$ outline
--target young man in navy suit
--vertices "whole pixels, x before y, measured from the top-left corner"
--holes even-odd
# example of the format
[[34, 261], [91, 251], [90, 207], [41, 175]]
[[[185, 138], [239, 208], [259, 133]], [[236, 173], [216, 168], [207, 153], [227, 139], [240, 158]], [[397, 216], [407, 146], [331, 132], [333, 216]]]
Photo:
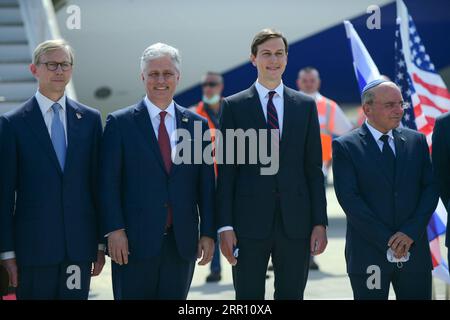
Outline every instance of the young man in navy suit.
[[[135, 105], [116, 111], [108, 116], [102, 142], [100, 183], [103, 232], [108, 238], [108, 251], [112, 261], [114, 299], [186, 299], [193, 275], [196, 258], [202, 258], [199, 264], [204, 265], [211, 261], [214, 251], [214, 240], [216, 236], [214, 217], [214, 190], [215, 180], [212, 156], [204, 162], [203, 151], [211, 143], [202, 137], [208, 129], [207, 120], [174, 103], [173, 98], [180, 76], [180, 56], [177, 49], [161, 43], [148, 46], [141, 58], [141, 77], [146, 90], [146, 96]], [[177, 148], [182, 145], [184, 158], [177, 157]]]
[[73, 56], [71, 47], [61, 39], [42, 42], [35, 50], [30, 70], [38, 81], [38, 91], [24, 105], [0, 117], [0, 159], [0, 256], [8, 272], [12, 285], [17, 288], [17, 299], [88, 299], [90, 277], [100, 274], [104, 264], [104, 247], [98, 228], [97, 175], [99, 146], [102, 128], [99, 112], [66, 97], [65, 89], [72, 76]]
[[[218, 151], [222, 149], [224, 162], [218, 166], [217, 204], [221, 250], [224, 255], [233, 266], [233, 279], [237, 299], [265, 299], [266, 273], [269, 257], [272, 258], [275, 280], [275, 299], [302, 299], [308, 275], [310, 255], [322, 254], [327, 244], [326, 231], [327, 220], [325, 191], [322, 165], [320, 133], [316, 106], [313, 99], [285, 86], [281, 79], [287, 63], [288, 45], [284, 35], [272, 29], [265, 29], [255, 35], [251, 48], [251, 60], [258, 73], [258, 78], [251, 87], [224, 100], [222, 122], [223, 143], [219, 143]], [[261, 158], [255, 163], [249, 162], [254, 145], [237, 146], [233, 161], [228, 161], [231, 142], [226, 131], [240, 133], [240, 128], [245, 132], [257, 132], [256, 142], [260, 150], [266, 145], [270, 146], [273, 170], [278, 162], [278, 170], [269, 173]], [[267, 140], [258, 133], [269, 132]], [[240, 157], [246, 157], [244, 163], [236, 161]]]
[[437, 205], [438, 199], [437, 187], [433, 175], [426, 137], [417, 131], [399, 127], [404, 108], [408, 107], [395, 83], [384, 80], [377, 80], [365, 86], [362, 96], [362, 104], [367, 120], [361, 127], [333, 141], [333, 168], [335, 191], [339, 202], [347, 216], [346, 255], [347, 269], [355, 299], [388, 299], [390, 283], [393, 286], [397, 299], [431, 299], [431, 277], [432, 263], [427, 234], [427, 225]]

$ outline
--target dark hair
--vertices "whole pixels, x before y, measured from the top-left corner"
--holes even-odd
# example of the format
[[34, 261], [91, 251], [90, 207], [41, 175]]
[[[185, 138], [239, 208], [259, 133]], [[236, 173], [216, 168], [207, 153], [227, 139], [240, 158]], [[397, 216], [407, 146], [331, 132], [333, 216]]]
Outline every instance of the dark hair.
[[285, 47], [286, 55], [288, 51], [288, 43], [286, 39], [281, 32], [278, 31], [273, 29], [264, 29], [257, 33], [253, 39], [251, 47], [251, 54], [255, 56], [257, 55], [258, 46], [263, 43], [271, 39], [276, 38], [280, 38], [283, 40]]

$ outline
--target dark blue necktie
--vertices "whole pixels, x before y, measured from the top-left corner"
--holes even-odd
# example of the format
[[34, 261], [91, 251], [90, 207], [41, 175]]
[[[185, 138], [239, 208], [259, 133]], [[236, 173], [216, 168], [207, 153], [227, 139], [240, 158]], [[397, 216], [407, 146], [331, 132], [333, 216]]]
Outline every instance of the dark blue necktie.
[[389, 175], [394, 179], [395, 175], [395, 156], [392, 149], [389, 145], [389, 135], [383, 135], [380, 139], [383, 143], [382, 154], [382, 158]]
[[273, 96], [274, 96], [276, 92], [274, 91], [270, 91], [269, 94], [269, 99], [267, 105], [267, 124], [269, 129], [274, 129], [279, 130], [279, 126], [278, 115], [275, 107], [273, 101]]
[[269, 137], [270, 145], [269, 149], [271, 150], [271, 156], [275, 153], [279, 154], [280, 133], [279, 128], [278, 114], [273, 102], [273, 97], [276, 92], [271, 90], [269, 93], [269, 99], [267, 105], [267, 126], [269, 130]]

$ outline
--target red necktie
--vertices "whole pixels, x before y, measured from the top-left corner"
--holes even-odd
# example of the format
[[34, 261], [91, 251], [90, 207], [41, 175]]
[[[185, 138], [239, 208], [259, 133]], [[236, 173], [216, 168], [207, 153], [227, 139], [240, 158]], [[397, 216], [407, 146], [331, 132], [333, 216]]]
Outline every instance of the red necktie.
[[[167, 130], [165, 124], [165, 117], [168, 113], [165, 111], [160, 111], [160, 123], [158, 131], [158, 142], [165, 169], [169, 176], [172, 164], [171, 155], [171, 148], [170, 141]], [[168, 213], [166, 223], [166, 227], [171, 227], [173, 220], [172, 210], [169, 204], [168, 209]]]

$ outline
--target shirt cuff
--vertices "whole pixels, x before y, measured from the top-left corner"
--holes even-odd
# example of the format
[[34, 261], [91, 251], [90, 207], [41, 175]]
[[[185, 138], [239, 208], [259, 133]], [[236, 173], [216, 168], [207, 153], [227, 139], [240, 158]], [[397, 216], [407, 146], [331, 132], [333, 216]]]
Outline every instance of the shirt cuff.
[[233, 227], [229, 226], [223, 226], [225, 227], [220, 227], [222, 228], [218, 229], [217, 233], [219, 234], [224, 231], [228, 231], [232, 230], [230, 231], [234, 230]]
[[104, 236], [105, 238], [109, 237], [109, 235], [113, 232], [120, 230], [126, 230], [124, 229], [118, 229], [113, 231], [109, 233], [108, 233], [105, 235]]
[[103, 251], [104, 252], [106, 248], [105, 244], [98, 244], [98, 249], [99, 251]]
[[15, 253], [14, 251], [7, 251], [9, 252], [4, 252], [0, 253], [0, 260], [3, 260], [12, 259], [16, 258]]

